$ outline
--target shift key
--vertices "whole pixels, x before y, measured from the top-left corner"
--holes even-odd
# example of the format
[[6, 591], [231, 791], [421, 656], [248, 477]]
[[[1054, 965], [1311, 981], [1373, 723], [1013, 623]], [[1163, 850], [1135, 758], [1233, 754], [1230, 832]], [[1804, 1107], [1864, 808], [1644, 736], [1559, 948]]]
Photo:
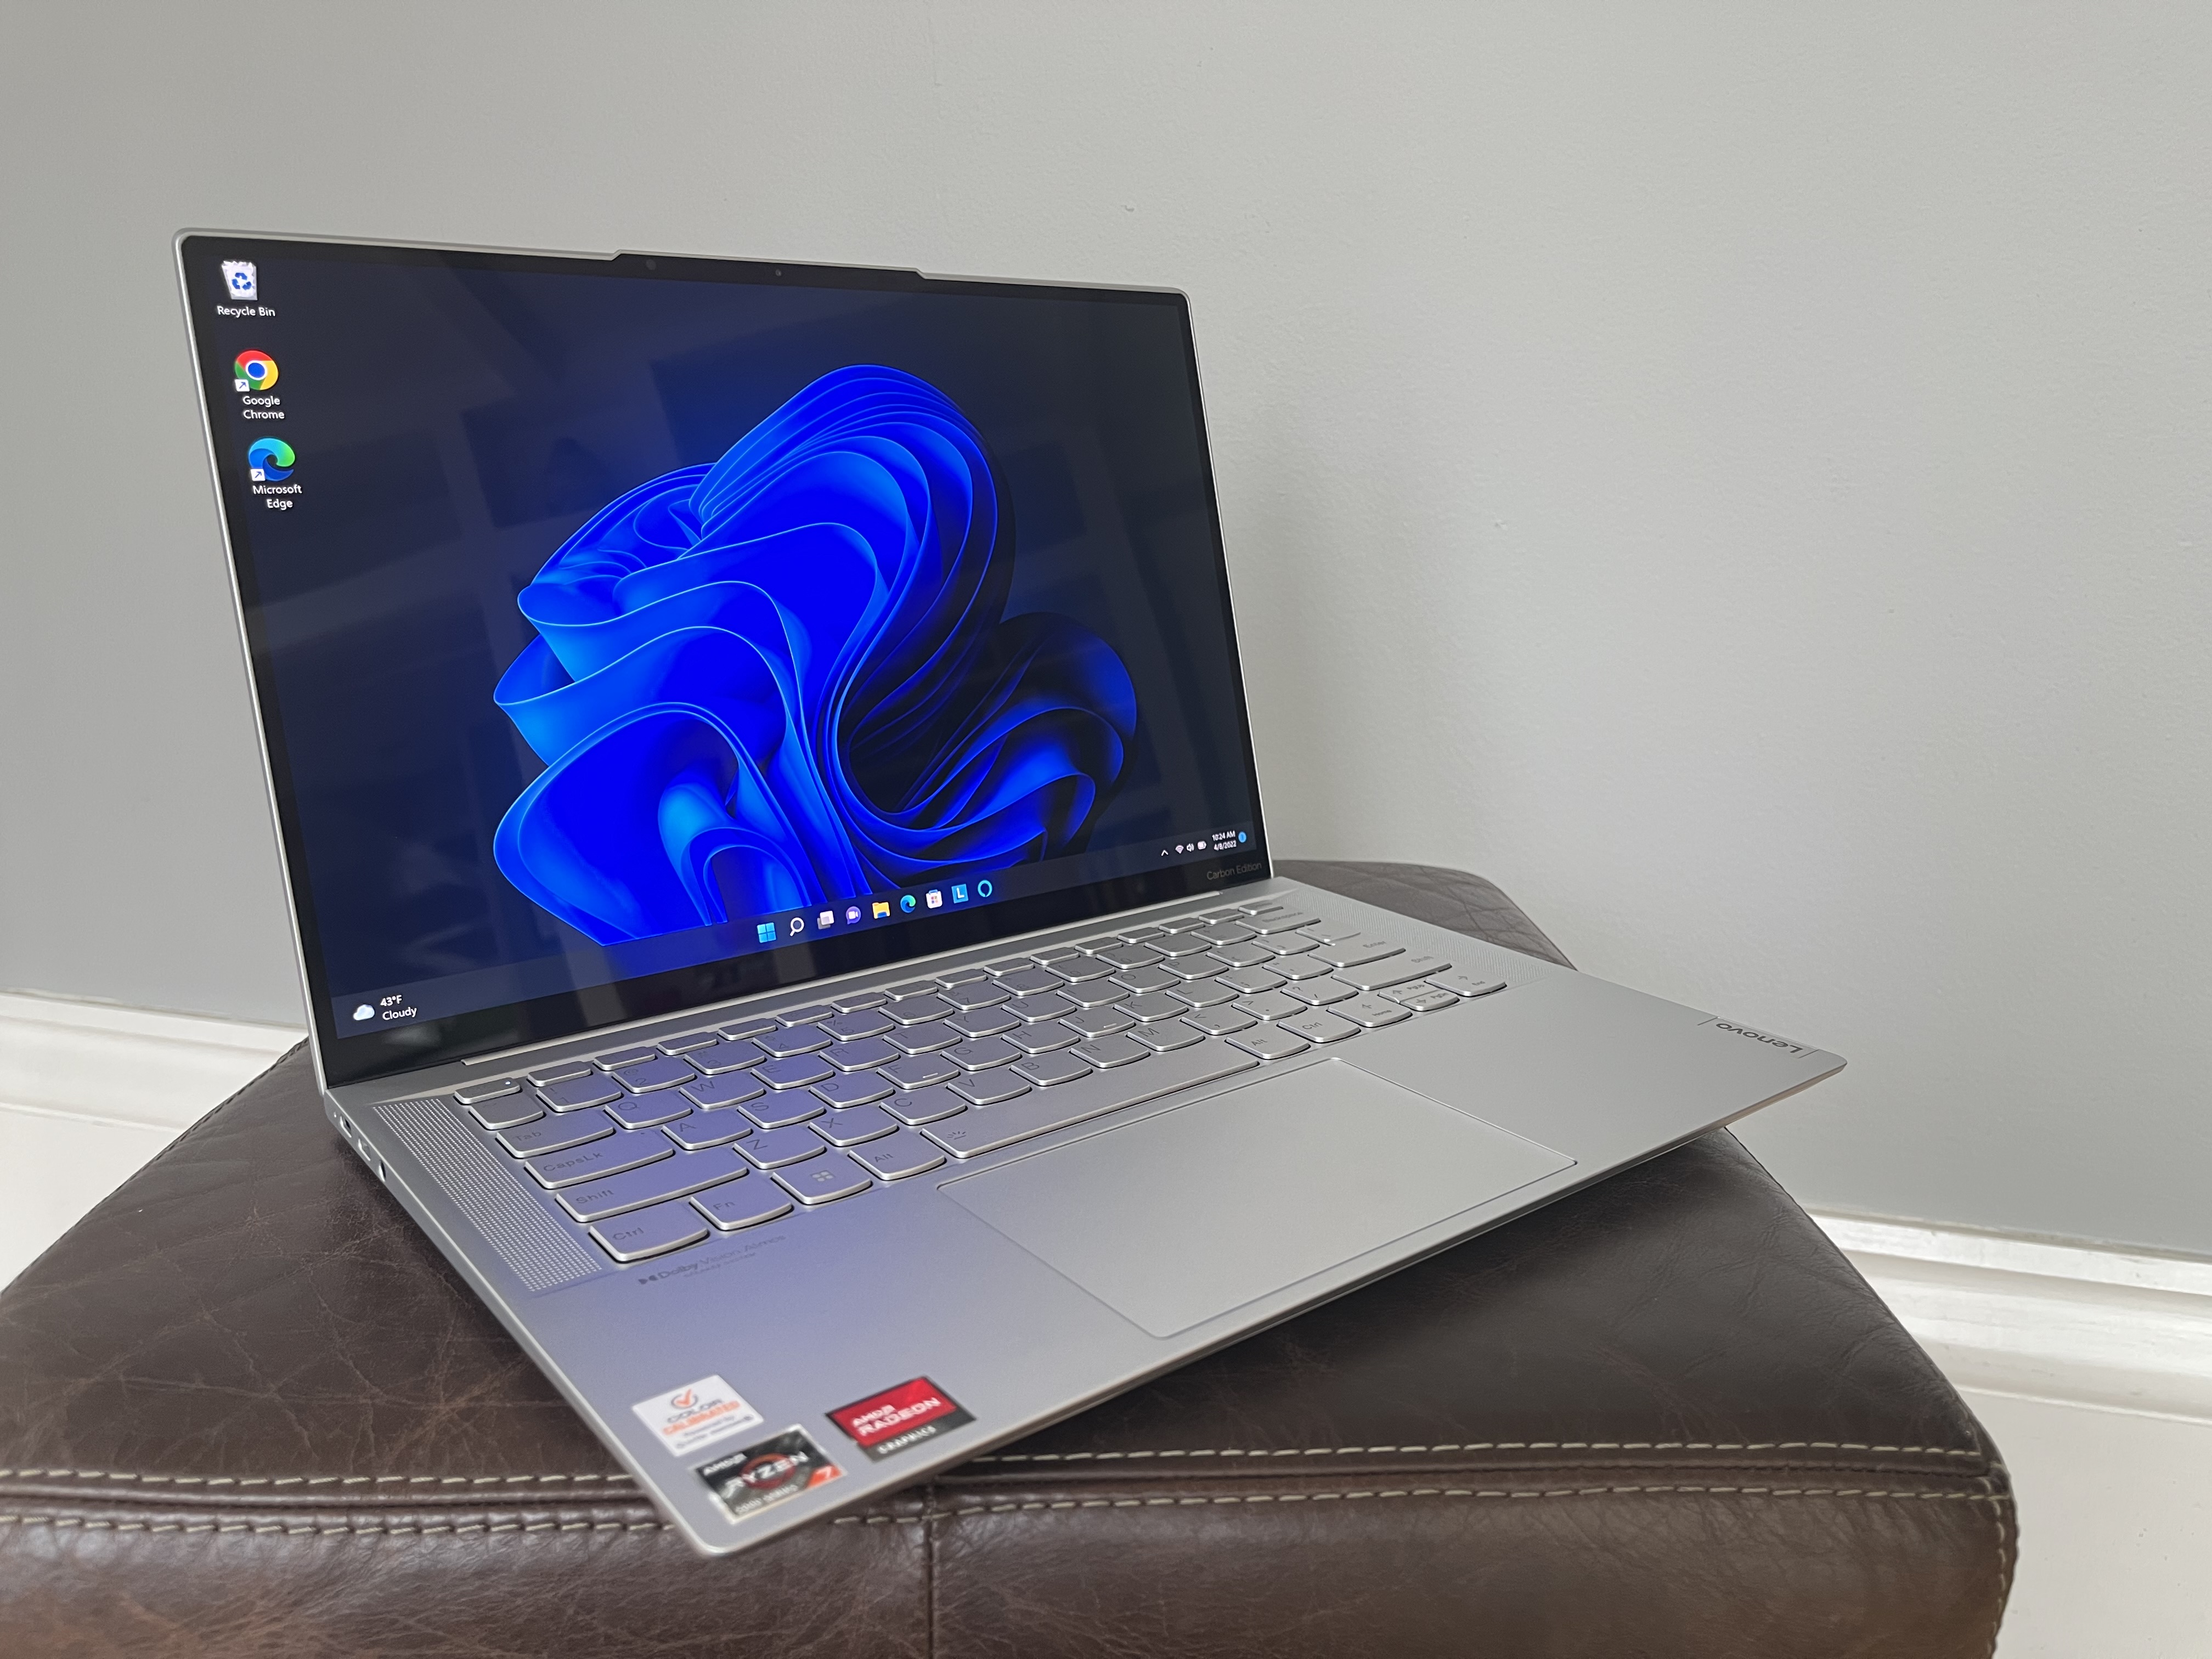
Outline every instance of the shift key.
[[574, 1150], [548, 1154], [532, 1160], [523, 1165], [542, 1186], [556, 1190], [598, 1177], [609, 1176], [673, 1156], [678, 1149], [667, 1137], [653, 1130], [623, 1131]]
[[1257, 1059], [1219, 1041], [1212, 1041], [1030, 1094], [1008, 1103], [975, 1110], [926, 1127], [922, 1132], [957, 1159], [967, 1159], [1128, 1106], [1229, 1076], [1259, 1065]]

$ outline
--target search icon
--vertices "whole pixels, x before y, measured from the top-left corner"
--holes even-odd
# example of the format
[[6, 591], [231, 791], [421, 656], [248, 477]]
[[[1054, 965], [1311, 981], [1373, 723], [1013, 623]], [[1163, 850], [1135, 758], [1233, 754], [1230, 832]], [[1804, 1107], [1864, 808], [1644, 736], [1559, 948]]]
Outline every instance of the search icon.
[[794, 916], [790, 920], [788, 931], [791, 935], [796, 936], [804, 931], [805, 922], [802, 917]]

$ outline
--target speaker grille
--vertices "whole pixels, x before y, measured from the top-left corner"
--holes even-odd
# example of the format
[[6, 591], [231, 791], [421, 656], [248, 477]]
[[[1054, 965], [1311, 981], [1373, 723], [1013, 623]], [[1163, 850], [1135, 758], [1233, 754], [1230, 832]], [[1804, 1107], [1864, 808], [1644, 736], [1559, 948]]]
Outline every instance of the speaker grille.
[[432, 1174], [515, 1274], [533, 1291], [544, 1291], [593, 1275], [611, 1265], [588, 1251], [575, 1236], [545, 1212], [534, 1192], [514, 1171], [491, 1156], [472, 1133], [455, 1120], [447, 1103], [435, 1099], [409, 1099], [380, 1105], [376, 1109], [408, 1151]]

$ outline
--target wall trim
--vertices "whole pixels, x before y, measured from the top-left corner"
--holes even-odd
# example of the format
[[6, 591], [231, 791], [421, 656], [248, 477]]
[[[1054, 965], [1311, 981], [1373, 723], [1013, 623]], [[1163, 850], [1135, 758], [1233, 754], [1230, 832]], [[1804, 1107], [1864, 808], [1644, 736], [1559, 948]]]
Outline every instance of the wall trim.
[[[2212, 1421], [2212, 1261], [1887, 1218], [1816, 1212], [1814, 1216], [1954, 1381], [1966, 1388], [2154, 1415]], [[303, 1030], [24, 992], [0, 992], [0, 1109], [180, 1132], [301, 1040]]]

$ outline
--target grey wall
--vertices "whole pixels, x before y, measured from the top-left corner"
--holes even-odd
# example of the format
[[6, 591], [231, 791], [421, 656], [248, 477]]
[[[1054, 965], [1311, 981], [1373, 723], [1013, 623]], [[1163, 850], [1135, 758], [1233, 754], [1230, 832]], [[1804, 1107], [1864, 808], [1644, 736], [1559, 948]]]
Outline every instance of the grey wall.
[[169, 234], [187, 223], [531, 246], [742, 253], [1188, 287], [1196, 303], [1270, 810], [1285, 851], [1457, 863], [1501, 879], [1584, 966], [1840, 1049], [1852, 1068], [1754, 1124], [1752, 1142], [1812, 1202], [2212, 1251], [2206, 981], [2212, 958], [2207, 509], [2212, 503], [2212, 12], [2184, 0], [2110, 5], [1050, 7], [1007, 3], [678, 5], [12, 8], [0, 72], [7, 161], [4, 751], [0, 982], [267, 1018], [298, 1012], [169, 264]]

